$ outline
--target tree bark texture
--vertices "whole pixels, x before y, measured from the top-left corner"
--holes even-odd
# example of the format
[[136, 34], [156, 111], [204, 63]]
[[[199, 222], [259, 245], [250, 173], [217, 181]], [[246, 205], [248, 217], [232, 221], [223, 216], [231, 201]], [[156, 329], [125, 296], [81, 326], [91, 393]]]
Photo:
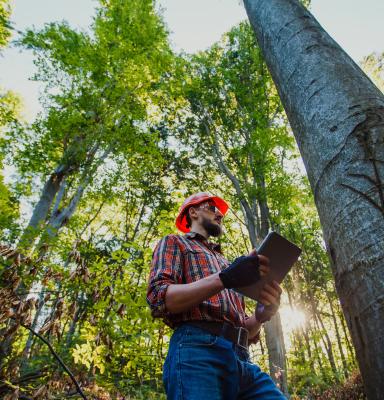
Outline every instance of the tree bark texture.
[[20, 244], [30, 246], [37, 233], [40, 224], [47, 218], [50, 209], [63, 181], [63, 180], [68, 172], [68, 167], [65, 165], [59, 165], [47, 180], [44, 186], [39, 200], [35, 206], [30, 220], [20, 240]]
[[296, 0], [244, 0], [248, 15], [286, 111], [307, 170], [321, 222], [328, 252], [330, 256], [337, 289], [355, 348], [367, 395], [370, 400], [383, 398], [384, 386], [384, 336], [378, 333], [384, 331], [384, 96], [354, 62], [322, 28], [312, 15]]

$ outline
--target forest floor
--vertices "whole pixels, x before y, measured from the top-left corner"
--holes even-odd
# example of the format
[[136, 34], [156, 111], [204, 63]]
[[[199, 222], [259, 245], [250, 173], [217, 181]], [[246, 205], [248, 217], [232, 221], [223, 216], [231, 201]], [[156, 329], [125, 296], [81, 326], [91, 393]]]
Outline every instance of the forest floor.
[[359, 373], [354, 373], [342, 384], [335, 385], [326, 390], [321, 393], [315, 391], [307, 400], [363, 400], [367, 399], [366, 394], [365, 396], [364, 388], [361, 376]]

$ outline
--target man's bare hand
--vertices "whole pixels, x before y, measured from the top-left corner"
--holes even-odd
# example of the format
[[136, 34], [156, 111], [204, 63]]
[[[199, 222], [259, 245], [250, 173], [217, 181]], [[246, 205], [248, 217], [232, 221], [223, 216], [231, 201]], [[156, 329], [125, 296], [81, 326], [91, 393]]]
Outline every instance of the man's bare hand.
[[282, 289], [279, 284], [275, 281], [271, 282], [273, 283], [267, 283], [263, 288], [260, 294], [260, 300], [259, 300], [263, 305], [268, 306], [272, 305], [277, 306], [281, 305], [280, 304], [280, 299], [282, 291]]
[[279, 307], [282, 290], [279, 284], [275, 280], [273, 282], [265, 285], [262, 290], [260, 295], [260, 299], [257, 305], [255, 312], [257, 321], [262, 323], [270, 320], [276, 313]]

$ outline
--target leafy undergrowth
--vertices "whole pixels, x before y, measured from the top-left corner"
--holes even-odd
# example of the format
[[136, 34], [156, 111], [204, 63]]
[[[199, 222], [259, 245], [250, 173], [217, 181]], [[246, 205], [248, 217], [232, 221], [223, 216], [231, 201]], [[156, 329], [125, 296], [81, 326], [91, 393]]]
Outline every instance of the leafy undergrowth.
[[344, 382], [341, 384], [335, 385], [326, 390], [321, 393], [313, 391], [308, 398], [312, 400], [363, 400], [367, 399], [366, 394], [365, 396], [364, 388], [361, 376], [359, 373], [355, 372]]
[[[69, 378], [66, 376], [57, 376], [39, 385], [35, 383], [33, 388], [27, 385], [20, 386], [12, 385], [8, 381], [4, 381], [6, 385], [0, 385], [0, 390], [3, 389], [0, 393], [0, 399], [5, 400], [14, 400], [18, 399], [31, 400], [55, 400], [69, 398], [73, 400], [82, 400], [81, 396], [76, 390]], [[128, 387], [122, 390], [118, 390], [109, 384], [105, 385], [94, 382], [88, 381], [85, 376], [81, 377], [77, 376], [79, 383], [84, 394], [88, 400], [165, 400], [165, 395], [151, 386], [143, 385], [136, 387]], [[5, 390], [3, 386], [7, 386], [9, 390]]]
[[[130, 390], [124, 390], [124, 393], [104, 388], [93, 382], [86, 382], [86, 378], [82, 383], [82, 388], [88, 399], [97, 400], [165, 400], [165, 395], [157, 391], [152, 387], [144, 385]], [[295, 395], [291, 396], [291, 400], [367, 400], [365, 393], [361, 377], [359, 373], [353, 373], [346, 381], [341, 384], [335, 385], [324, 391], [314, 390], [310, 390], [306, 397], [301, 397]], [[67, 377], [58, 380], [53, 379], [39, 387], [21, 398], [35, 400], [56, 399], [62, 397], [56, 397], [59, 395], [69, 396], [74, 400], [81, 399], [74, 389], [70, 390], [71, 383]], [[14, 390], [11, 391], [3, 398], [7, 400], [17, 399], [24, 391], [14, 386]]]

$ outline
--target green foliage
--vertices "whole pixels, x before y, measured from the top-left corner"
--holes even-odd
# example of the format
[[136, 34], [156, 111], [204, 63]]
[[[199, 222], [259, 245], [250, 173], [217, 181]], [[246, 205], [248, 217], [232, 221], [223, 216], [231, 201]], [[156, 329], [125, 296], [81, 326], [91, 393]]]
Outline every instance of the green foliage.
[[[16, 228], [16, 222], [19, 213], [18, 206], [18, 201], [8, 188], [4, 183], [3, 177], [0, 173], [0, 235], [4, 237], [6, 236], [10, 239]], [[17, 122], [19, 113], [20, 103], [20, 98], [10, 91], [4, 91], [0, 87], [0, 149], [4, 143], [4, 137], [6, 129], [12, 124]], [[0, 0], [0, 51], [6, 46], [11, 35], [9, 18], [11, 13], [9, 2], [8, 0]], [[4, 156], [0, 152], [0, 169], [3, 169], [3, 160]]]
[[[160, 80], [174, 60], [167, 43], [167, 33], [161, 20], [155, 12], [153, 2], [149, 1], [115, 2], [101, 3], [94, 21], [92, 34], [74, 31], [65, 23], [49, 23], [40, 31], [28, 30], [19, 42], [20, 46], [33, 51], [38, 70], [34, 78], [45, 84], [44, 102], [46, 111], [31, 125], [12, 130], [7, 137], [6, 149], [14, 166], [20, 175], [18, 188], [22, 190], [21, 194], [28, 195], [33, 176], [45, 184], [29, 225], [22, 238], [22, 243], [29, 246], [33, 239], [41, 234], [40, 241], [48, 242], [68, 223], [84, 194], [97, 180], [104, 179], [104, 185], [113, 185], [125, 168], [125, 173], [135, 173], [138, 169], [134, 164], [140, 164], [144, 175], [146, 170], [161, 169], [169, 162], [162, 156], [169, 152], [162, 145], [162, 138], [156, 124], [157, 103], [165, 88]], [[110, 179], [110, 183], [106, 182], [105, 176]], [[56, 196], [56, 206], [52, 205]], [[108, 169], [107, 174], [100, 175]]]
[[10, 7], [9, 0], [0, 0], [0, 49], [3, 48], [7, 44], [11, 34], [10, 31], [9, 20], [11, 12]]
[[[103, 399], [121, 398], [150, 399], [165, 398], [161, 380], [162, 366], [172, 331], [161, 322], [152, 318], [145, 298], [152, 251], [157, 241], [166, 234], [175, 233], [174, 218], [183, 199], [193, 192], [209, 190], [222, 195], [233, 205], [225, 221], [226, 235], [220, 239], [228, 260], [250, 250], [250, 235], [252, 222], [258, 241], [269, 226], [277, 230], [304, 248], [301, 259], [286, 282], [284, 302], [305, 312], [306, 322], [289, 331], [288, 366], [291, 392], [298, 397], [325, 390], [335, 382], [341, 382], [356, 366], [353, 352], [337, 298], [316, 212], [308, 184], [296, 165], [297, 151], [276, 91], [249, 26], [246, 22], [235, 27], [207, 51], [188, 56], [173, 55], [168, 44], [168, 33], [151, 0], [101, 0], [90, 33], [75, 30], [65, 23], [49, 23], [40, 31], [28, 30], [18, 44], [34, 52], [37, 73], [34, 78], [46, 84], [43, 99], [45, 110], [30, 126], [20, 123], [17, 112], [19, 101], [10, 92], [3, 96], [0, 116], [2, 155], [17, 171], [17, 181], [11, 190], [0, 181], [0, 232], [3, 239], [18, 245], [30, 259], [3, 251], [1, 299], [8, 299], [4, 309], [22, 317], [49, 340], [91, 397]], [[15, 330], [9, 319], [1, 319], [0, 332], [11, 344], [11, 349], [0, 362], [5, 365], [3, 378], [14, 386], [0, 388], [0, 396], [20, 387], [26, 395], [38, 398], [66, 396], [71, 383], [59, 369], [46, 346], [21, 329]], [[38, 217], [30, 236], [18, 233], [26, 227], [18, 219], [16, 192]], [[266, 369], [268, 365], [264, 336], [252, 350], [255, 361]], [[39, 300], [36, 308], [24, 298], [28, 292]], [[12, 223], [16, 223], [13, 235], [6, 235]], [[42, 205], [49, 196], [44, 214]], [[244, 212], [246, 204], [253, 213]]]
[[12, 92], [9, 91], [1, 93], [0, 98], [0, 122], [1, 132], [3, 133], [4, 126], [6, 126], [17, 121], [20, 113], [20, 98]]
[[361, 67], [367, 74], [381, 91], [384, 92], [384, 53], [380, 54], [374, 53], [365, 57], [360, 63]]
[[288, 215], [289, 199], [296, 194], [293, 183], [294, 172], [287, 173], [288, 166], [293, 165], [293, 160], [296, 156], [293, 138], [289, 131], [280, 101], [264, 62], [249, 24], [241, 23], [225, 35], [221, 41], [206, 51], [191, 57], [185, 67], [187, 76], [182, 92], [189, 102], [179, 114], [179, 136], [186, 146], [191, 148], [202, 169], [215, 168], [225, 180], [231, 183], [231, 203], [242, 209], [253, 244], [265, 234], [268, 218], [273, 226], [278, 226], [280, 214]]
[[0, 235], [4, 237], [4, 231], [7, 230], [9, 231], [13, 229], [17, 228], [17, 220], [19, 215], [18, 206], [18, 202], [16, 198], [12, 196], [12, 194], [9, 190], [6, 185], [4, 185], [2, 176], [0, 174]]

